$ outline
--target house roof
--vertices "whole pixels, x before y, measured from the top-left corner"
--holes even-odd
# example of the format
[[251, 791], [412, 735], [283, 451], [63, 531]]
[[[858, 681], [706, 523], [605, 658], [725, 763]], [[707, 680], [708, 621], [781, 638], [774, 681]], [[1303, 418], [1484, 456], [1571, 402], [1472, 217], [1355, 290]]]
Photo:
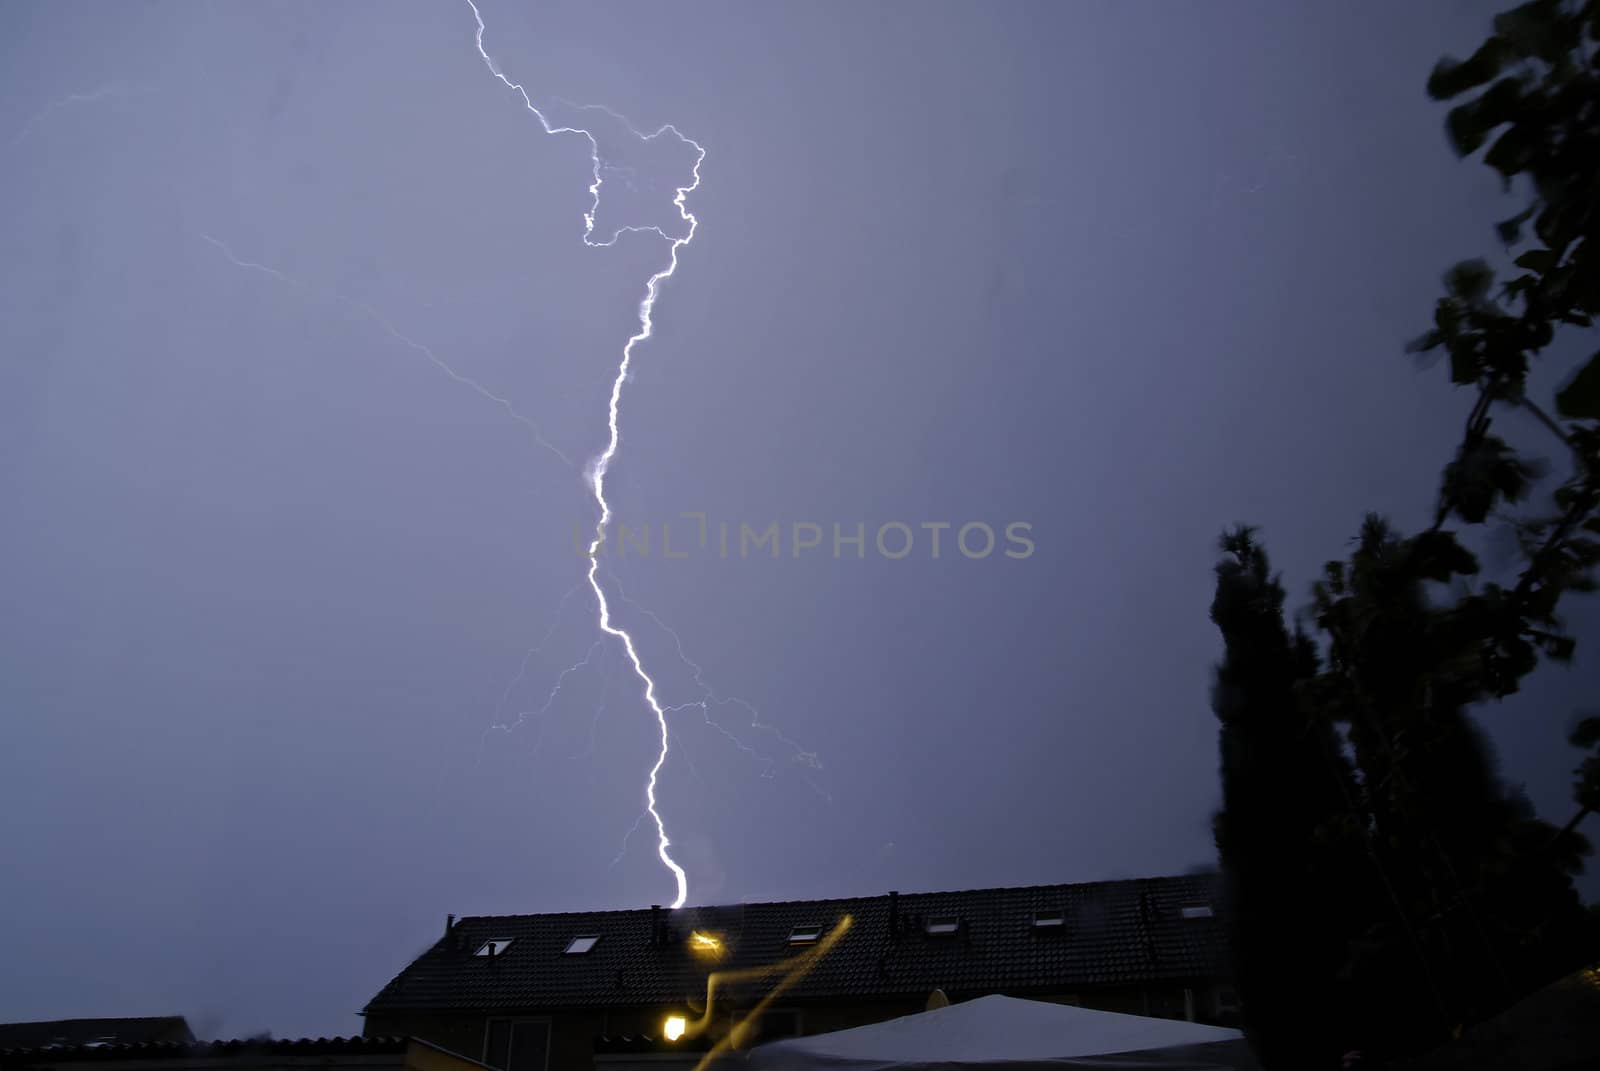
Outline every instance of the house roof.
[[40, 1064], [92, 1062], [123, 1062], [147, 1059], [169, 1062], [183, 1059], [214, 1060], [218, 1058], [248, 1058], [244, 1062], [259, 1063], [262, 1058], [300, 1062], [309, 1058], [325, 1064], [336, 1058], [406, 1053], [412, 1045], [419, 1045], [447, 1055], [468, 1065], [483, 1066], [479, 1061], [453, 1053], [429, 1042], [408, 1036], [282, 1039], [240, 1039], [199, 1042], [92, 1043], [77, 1045], [52, 1045], [24, 1048], [0, 1048], [0, 1066], [3, 1070]]
[[129, 1044], [163, 1042], [192, 1042], [194, 1037], [185, 1019], [180, 1016], [74, 1019], [0, 1024], [0, 1050], [34, 1048], [55, 1045], [73, 1046], [100, 1043], [116, 1043]]
[[[1225, 939], [1219, 910], [1183, 912], [1185, 907], [1213, 906], [1220, 893], [1213, 876], [1189, 875], [1135, 880], [691, 908], [660, 912], [668, 939], [652, 942], [653, 909], [463, 918], [379, 992], [367, 1006], [366, 1014], [397, 1010], [504, 1010], [573, 1007], [628, 1007], [704, 999], [707, 973], [770, 965], [802, 951], [789, 943], [796, 927], [820, 927], [824, 933], [849, 914], [853, 926], [807, 975], [786, 991], [785, 1000], [922, 996], [939, 987], [954, 996], [993, 992], [1022, 993], [1168, 981], [1219, 979], [1226, 975]], [[717, 936], [724, 946], [721, 959], [699, 958], [687, 946], [694, 929]], [[601, 939], [585, 954], [565, 954], [574, 937], [595, 935]], [[928, 921], [951, 918], [961, 920], [955, 933], [929, 934]], [[476, 954], [490, 941], [511, 942], [493, 956]], [[1035, 927], [1035, 916], [1061, 915], [1060, 926]], [[750, 992], [764, 992], [770, 981], [759, 981]]]

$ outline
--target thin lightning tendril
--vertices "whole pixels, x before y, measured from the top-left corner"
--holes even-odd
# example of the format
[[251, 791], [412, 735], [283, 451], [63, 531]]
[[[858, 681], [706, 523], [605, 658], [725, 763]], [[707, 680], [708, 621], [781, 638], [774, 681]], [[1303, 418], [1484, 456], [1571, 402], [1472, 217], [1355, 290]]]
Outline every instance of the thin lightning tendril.
[[533, 710], [520, 710], [514, 722], [494, 724], [485, 729], [483, 737], [485, 741], [490, 733], [497, 731], [510, 734], [531, 719], [540, 719], [542, 729], [542, 716], [549, 711], [561, 693], [569, 676], [590, 665], [594, 657], [602, 651], [602, 640], [597, 640], [591, 644], [583, 658], [569, 666], [560, 673], [543, 703]]
[[574, 584], [560, 599], [548, 627], [541, 638], [526, 650], [515, 674], [505, 687], [491, 717], [498, 720], [500, 712], [509, 701], [512, 692], [525, 676], [530, 661], [550, 640], [559, 626], [567, 603], [579, 589], [580, 584]]
[[[649, 620], [670, 638], [680, 662], [690, 670], [694, 682], [701, 692], [701, 697], [665, 708], [669, 714], [699, 708], [706, 724], [726, 738], [737, 748], [761, 762], [764, 767], [763, 778], [773, 777], [778, 761], [747, 744], [733, 732], [711, 716], [711, 707], [737, 706], [749, 715], [751, 729], [770, 734], [790, 751], [794, 762], [813, 770], [823, 769], [818, 753], [806, 750], [787, 736], [776, 726], [762, 721], [760, 712], [751, 702], [736, 696], [722, 696], [705, 680], [703, 667], [687, 654], [680, 636], [659, 614], [631, 599], [613, 573], [611, 579], [617, 590], [618, 599]], [[807, 777], [806, 783], [823, 798], [831, 803], [833, 797]]]
[[[577, 467], [566, 454], [545, 438], [537, 423], [523, 413], [507, 398], [495, 393], [476, 380], [459, 372], [428, 346], [405, 335], [385, 316], [370, 305], [335, 291], [323, 291], [334, 300], [355, 310], [395, 340], [419, 353], [452, 380], [468, 388], [505, 411], [512, 419], [526, 428], [537, 445], [555, 455], [569, 468]], [[235, 266], [265, 274], [299, 290], [315, 293], [318, 289], [274, 267], [240, 258], [227, 244], [208, 234], [196, 231], [197, 236], [215, 247]]]
[[593, 106], [625, 123], [634, 134], [647, 142], [670, 132], [697, 152], [690, 185], [677, 187], [673, 202], [688, 229], [682, 237], [673, 237], [657, 226], [630, 226], [617, 229], [608, 240], [596, 241], [593, 236], [603, 178], [598, 139], [588, 130], [570, 126], [553, 126], [534, 104], [525, 89], [502, 73], [483, 45], [485, 25], [475, 0], [467, 0], [476, 21], [475, 43], [481, 59], [497, 80], [516, 92], [547, 134], [570, 133], [583, 136], [590, 144], [592, 165], [591, 204], [584, 217], [583, 243], [601, 248], [615, 243], [624, 233], [650, 231], [669, 242], [669, 264], [649, 277], [638, 308], [639, 330], [625, 342], [608, 401], [608, 440], [603, 450], [592, 460], [585, 473], [599, 512], [594, 538], [588, 547], [589, 565], [586, 576], [597, 602], [599, 629], [620, 642], [636, 675], [644, 685], [643, 697], [657, 720], [661, 744], [646, 781], [646, 812], [653, 820], [657, 834], [657, 855], [677, 881], [673, 908], [681, 907], [687, 899], [687, 874], [669, 853], [671, 842], [657, 804], [657, 781], [669, 754], [670, 740], [666, 712], [658, 698], [656, 683], [646, 670], [630, 633], [612, 620], [610, 606], [598, 578], [600, 549], [613, 514], [605, 493], [605, 479], [618, 450], [620, 436], [618, 420], [622, 389], [628, 378], [635, 345], [652, 337], [652, 315], [662, 282], [676, 272], [679, 250], [693, 239], [699, 221], [685, 206], [686, 197], [698, 187], [705, 149], [669, 124], [646, 136], [608, 108]]
[[106, 99], [123, 98], [155, 91], [144, 87], [129, 87], [119, 84], [110, 84], [88, 92], [68, 94], [64, 97], [49, 101], [29, 118], [10, 140], [10, 147], [14, 149], [21, 144], [38, 125], [56, 111], [74, 105], [93, 103]]
[[602, 670], [600, 693], [590, 723], [587, 747], [582, 751], [570, 756], [571, 761], [592, 756], [595, 752], [596, 738], [600, 720], [605, 711], [612, 675], [608, 660]]

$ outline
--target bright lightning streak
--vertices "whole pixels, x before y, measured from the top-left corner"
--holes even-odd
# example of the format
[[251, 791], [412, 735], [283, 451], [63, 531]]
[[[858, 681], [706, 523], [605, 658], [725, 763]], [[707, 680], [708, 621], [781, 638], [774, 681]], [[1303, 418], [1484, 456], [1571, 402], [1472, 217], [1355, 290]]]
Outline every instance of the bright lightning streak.
[[475, 43], [480, 57], [494, 77], [518, 94], [546, 134], [569, 133], [582, 135], [590, 144], [593, 165], [590, 209], [585, 214], [584, 243], [591, 246], [611, 246], [626, 232], [651, 231], [669, 242], [669, 264], [649, 277], [638, 308], [639, 330], [625, 342], [608, 401], [608, 440], [603, 450], [591, 461], [586, 474], [600, 513], [590, 547], [587, 580], [596, 597], [599, 629], [620, 641], [636, 675], [644, 685], [644, 699], [658, 722], [660, 746], [646, 782], [646, 809], [657, 830], [657, 855], [676, 880], [676, 895], [672, 907], [681, 907], [687, 899], [687, 874], [668, 852], [671, 844], [657, 801], [658, 776], [668, 757], [670, 742], [666, 713], [657, 696], [656, 684], [643, 665], [631, 634], [612, 620], [610, 607], [598, 578], [600, 548], [614, 513], [605, 495], [605, 479], [620, 444], [619, 413], [622, 390], [628, 377], [635, 345], [652, 337], [652, 315], [662, 282], [676, 272], [679, 250], [693, 239], [699, 221], [685, 206], [686, 197], [698, 187], [705, 149], [669, 124], [646, 136], [627, 124], [632, 133], [646, 141], [670, 132], [697, 152], [690, 185], [677, 187], [673, 202], [688, 229], [682, 237], [673, 237], [657, 226], [631, 226], [618, 229], [604, 242], [595, 242], [593, 234], [603, 178], [598, 140], [589, 130], [568, 126], [554, 127], [534, 104], [524, 88], [503, 74], [482, 44], [486, 26], [474, 0], [467, 0], [476, 21]]

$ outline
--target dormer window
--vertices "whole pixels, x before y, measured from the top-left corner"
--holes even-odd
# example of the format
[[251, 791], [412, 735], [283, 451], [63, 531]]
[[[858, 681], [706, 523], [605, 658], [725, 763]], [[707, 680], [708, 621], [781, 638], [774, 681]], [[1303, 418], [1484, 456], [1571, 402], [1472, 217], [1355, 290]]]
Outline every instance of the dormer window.
[[1037, 932], [1059, 932], [1065, 928], [1065, 920], [1064, 913], [1059, 911], [1051, 912], [1038, 912], [1034, 914], [1031, 925], [1033, 930]]
[[597, 935], [580, 935], [572, 938], [564, 950], [565, 955], [579, 955], [586, 954], [593, 949], [601, 938]]
[[793, 946], [807, 946], [816, 944], [820, 938], [821, 927], [814, 925], [794, 926], [788, 939], [788, 945]]
[[505, 952], [513, 942], [513, 939], [492, 939], [484, 942], [474, 954], [475, 956], [492, 958]]
[[932, 916], [927, 919], [924, 929], [926, 934], [930, 936], [950, 936], [955, 934], [959, 931], [961, 924], [960, 916]]
[[1212, 918], [1214, 913], [1210, 904], [1192, 904], [1184, 906], [1181, 910], [1182, 919], [1205, 919]]

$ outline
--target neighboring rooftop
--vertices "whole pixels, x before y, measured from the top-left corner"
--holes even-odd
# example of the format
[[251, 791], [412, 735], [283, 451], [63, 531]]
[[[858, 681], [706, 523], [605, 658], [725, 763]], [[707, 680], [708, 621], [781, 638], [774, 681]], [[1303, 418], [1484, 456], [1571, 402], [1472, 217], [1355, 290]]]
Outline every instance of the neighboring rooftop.
[[[810, 973], [787, 992], [795, 1000], [924, 995], [939, 987], [955, 996], [1001, 991], [1018, 995], [1043, 991], [1224, 978], [1227, 970], [1221, 911], [1206, 911], [1219, 894], [1214, 876], [1190, 875], [1136, 880], [676, 909], [649, 909], [462, 918], [373, 998], [365, 1011], [476, 1010], [645, 1005], [703, 997], [707, 972], [768, 965], [808, 950], [810, 930], [825, 936], [845, 914], [854, 925]], [[694, 932], [714, 936], [721, 945], [715, 957], [694, 954], [689, 936]], [[565, 952], [578, 937], [598, 937], [582, 956]], [[474, 955], [489, 942], [505, 943], [494, 956]]]
[[203, 1042], [148, 1042], [109, 1044], [97, 1042], [72, 1046], [52, 1045], [30, 1048], [0, 1048], [0, 1071], [43, 1071], [58, 1066], [74, 1066], [87, 1063], [112, 1065], [111, 1071], [128, 1064], [204, 1071], [215, 1068], [249, 1067], [255, 1071], [270, 1071], [275, 1068], [313, 1069], [412, 1067], [414, 1062], [406, 1057], [418, 1047], [438, 1055], [422, 1065], [442, 1071], [488, 1071], [484, 1064], [419, 1039], [403, 1037], [338, 1037], [309, 1039], [243, 1039]]
[[0, 1024], [0, 1050], [43, 1048], [49, 1046], [76, 1046], [110, 1044], [193, 1043], [195, 1039], [185, 1019], [180, 1016], [74, 1019]]

